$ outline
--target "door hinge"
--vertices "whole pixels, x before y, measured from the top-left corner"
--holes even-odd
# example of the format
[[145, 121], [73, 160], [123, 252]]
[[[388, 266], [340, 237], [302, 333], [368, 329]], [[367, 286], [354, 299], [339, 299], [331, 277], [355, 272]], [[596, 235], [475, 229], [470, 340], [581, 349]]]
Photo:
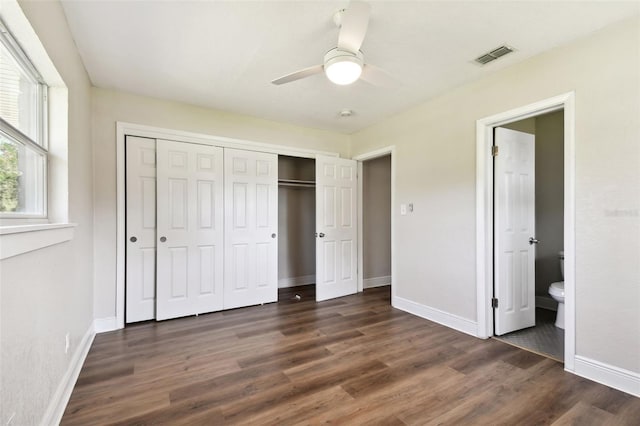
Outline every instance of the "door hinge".
[[491, 307], [494, 308], [498, 308], [498, 299], [496, 298], [492, 298], [491, 301]]
[[493, 157], [497, 156], [499, 151], [499, 147], [497, 145], [493, 145], [491, 148], [491, 153]]

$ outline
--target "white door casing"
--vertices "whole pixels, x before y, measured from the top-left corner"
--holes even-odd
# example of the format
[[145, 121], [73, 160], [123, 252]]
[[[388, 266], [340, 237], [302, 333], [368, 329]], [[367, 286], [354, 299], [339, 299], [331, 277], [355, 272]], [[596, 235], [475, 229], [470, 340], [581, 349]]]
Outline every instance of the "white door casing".
[[126, 323], [155, 319], [156, 253], [156, 143], [155, 139], [127, 136], [126, 141], [126, 231]]
[[278, 212], [277, 155], [275, 154], [224, 148], [225, 174], [225, 266], [224, 309], [228, 309], [277, 301], [278, 294], [277, 253]]
[[223, 306], [223, 218], [222, 214], [223, 196], [223, 148], [158, 139], [157, 144], [157, 278], [156, 319], [160, 320], [221, 310]]
[[498, 304], [495, 317], [495, 334], [500, 335], [535, 325], [535, 244], [530, 244], [529, 239], [535, 237], [535, 136], [530, 134], [504, 128], [499, 127], [495, 129], [495, 145], [499, 148], [494, 165], [495, 175], [494, 240], [495, 254], [494, 261], [495, 279], [494, 289]]
[[316, 300], [320, 301], [356, 293], [358, 289], [357, 276], [357, 161], [334, 157], [316, 156]]

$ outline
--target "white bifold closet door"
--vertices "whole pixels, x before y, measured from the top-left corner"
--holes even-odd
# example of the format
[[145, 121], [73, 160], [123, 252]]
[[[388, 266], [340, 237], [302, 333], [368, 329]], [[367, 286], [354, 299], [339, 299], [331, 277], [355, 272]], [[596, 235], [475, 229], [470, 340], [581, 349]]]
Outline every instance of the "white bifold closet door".
[[156, 143], [155, 139], [127, 136], [126, 141], [126, 323], [155, 319], [156, 237]]
[[277, 251], [278, 201], [277, 172], [278, 168], [277, 155], [250, 151], [230, 149], [224, 149], [225, 174], [225, 266], [224, 309], [278, 301]]
[[500, 335], [535, 325], [535, 236], [535, 136], [530, 134], [504, 128], [495, 128], [495, 144], [499, 149], [495, 162], [494, 250], [495, 276], [494, 290], [498, 303], [495, 313], [495, 334]]
[[320, 301], [357, 293], [357, 161], [334, 157], [316, 156], [316, 300]]
[[223, 148], [164, 140], [157, 140], [157, 276], [156, 319], [160, 320], [220, 310], [223, 306], [223, 252], [224, 248], [222, 207], [223, 203]]

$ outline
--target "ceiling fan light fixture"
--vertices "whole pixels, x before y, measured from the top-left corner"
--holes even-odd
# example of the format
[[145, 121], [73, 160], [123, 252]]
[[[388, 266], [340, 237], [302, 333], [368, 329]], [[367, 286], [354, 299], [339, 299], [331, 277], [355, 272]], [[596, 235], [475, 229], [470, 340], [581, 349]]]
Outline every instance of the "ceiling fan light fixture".
[[359, 79], [363, 68], [363, 57], [362, 52], [354, 53], [338, 49], [333, 49], [325, 55], [324, 70], [328, 79], [335, 84], [340, 85], [348, 85], [353, 83]]

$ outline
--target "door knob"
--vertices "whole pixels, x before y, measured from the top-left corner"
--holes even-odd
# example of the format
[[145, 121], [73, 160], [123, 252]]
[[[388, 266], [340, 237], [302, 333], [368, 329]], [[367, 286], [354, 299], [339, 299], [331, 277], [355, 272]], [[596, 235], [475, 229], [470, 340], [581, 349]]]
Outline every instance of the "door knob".
[[529, 244], [531, 245], [540, 243], [539, 242], [539, 240], [534, 238], [535, 237], [530, 237], [529, 240]]
[[272, 233], [271, 236], [271, 237], [275, 239], [276, 237], [276, 233]]
[[320, 234], [319, 232], [319, 237], [322, 238], [326, 235], [325, 234], [321, 232]]
[[130, 239], [131, 242], [135, 243], [137, 241], [137, 237], [134, 236], [133, 235]]
[[166, 242], [167, 238], [163, 236], [161, 237], [160, 238], [160, 242]]

